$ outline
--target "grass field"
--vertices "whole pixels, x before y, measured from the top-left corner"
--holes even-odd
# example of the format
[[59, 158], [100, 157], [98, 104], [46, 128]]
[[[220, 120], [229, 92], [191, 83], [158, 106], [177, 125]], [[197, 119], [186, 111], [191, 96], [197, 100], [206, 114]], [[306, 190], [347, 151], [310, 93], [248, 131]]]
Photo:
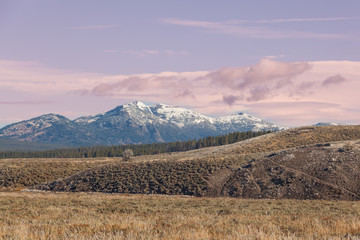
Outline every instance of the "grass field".
[[20, 192], [1, 192], [0, 197], [0, 238], [5, 239], [360, 239], [360, 202], [336, 201], [282, 200], [252, 200], [228, 198], [202, 198], [158, 195], [136, 195], [88, 193], [42, 193]]

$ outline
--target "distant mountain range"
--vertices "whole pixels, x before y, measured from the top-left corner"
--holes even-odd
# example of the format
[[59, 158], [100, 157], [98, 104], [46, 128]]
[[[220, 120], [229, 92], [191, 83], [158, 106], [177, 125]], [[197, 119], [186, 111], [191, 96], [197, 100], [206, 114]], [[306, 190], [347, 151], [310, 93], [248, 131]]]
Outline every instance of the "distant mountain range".
[[160, 104], [148, 106], [141, 102], [136, 101], [131, 103], [119, 106], [107, 112], [93, 116], [85, 116], [72, 120], [60, 115], [54, 114], [47, 114], [28, 120], [8, 125], [0, 130], [0, 137], [2, 137], [45, 144], [53, 144], [72, 147], [80, 146], [99, 145], [137, 144], [144, 143], [180, 141], [224, 134], [237, 131], [255, 131], [272, 130], [276, 131], [284, 128], [244, 113], [239, 113], [228, 116], [212, 118], [184, 108]]

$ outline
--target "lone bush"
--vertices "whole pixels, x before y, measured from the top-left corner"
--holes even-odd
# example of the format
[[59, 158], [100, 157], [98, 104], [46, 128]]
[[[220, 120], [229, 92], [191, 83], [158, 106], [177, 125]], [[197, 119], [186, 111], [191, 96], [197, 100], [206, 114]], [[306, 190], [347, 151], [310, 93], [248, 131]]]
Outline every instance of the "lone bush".
[[123, 160], [125, 161], [129, 161], [134, 154], [132, 150], [130, 149], [125, 149], [123, 153], [122, 152]]

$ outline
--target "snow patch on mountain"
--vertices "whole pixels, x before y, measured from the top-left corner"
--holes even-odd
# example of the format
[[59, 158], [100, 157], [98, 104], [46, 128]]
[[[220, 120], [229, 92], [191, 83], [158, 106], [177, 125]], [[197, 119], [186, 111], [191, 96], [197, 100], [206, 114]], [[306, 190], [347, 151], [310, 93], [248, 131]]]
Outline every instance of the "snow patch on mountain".
[[171, 106], [163, 104], [159, 104], [157, 105], [151, 107], [151, 108], [155, 115], [156, 115], [162, 119], [176, 125], [181, 128], [182, 128], [187, 125], [194, 125], [204, 123], [213, 123], [213, 120], [209, 117], [200, 114], [190, 110], [183, 108], [175, 106]]
[[71, 123], [71, 121], [63, 116], [55, 114], [47, 114], [25, 121], [9, 125], [0, 130], [0, 136], [7, 137], [14, 137], [20, 140], [31, 141], [41, 136], [46, 134], [48, 129], [52, 128], [55, 124], [63, 124], [67, 125]]
[[88, 124], [96, 121], [103, 116], [103, 114], [99, 114], [94, 116], [89, 115], [91, 116], [86, 116], [80, 117], [74, 120], [74, 122], [82, 124]]
[[236, 122], [251, 121], [259, 122], [264, 121], [260, 119], [252, 116], [248, 114], [244, 113], [236, 113], [228, 116], [220, 117], [216, 118], [216, 122], [226, 123], [230, 123], [235, 121]]

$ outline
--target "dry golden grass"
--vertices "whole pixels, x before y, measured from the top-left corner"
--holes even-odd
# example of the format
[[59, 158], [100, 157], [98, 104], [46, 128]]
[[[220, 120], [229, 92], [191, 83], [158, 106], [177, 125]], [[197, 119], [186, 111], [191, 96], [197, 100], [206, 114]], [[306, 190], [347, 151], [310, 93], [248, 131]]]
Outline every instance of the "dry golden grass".
[[360, 139], [360, 125], [349, 125], [347, 126], [319, 126], [315, 127], [313, 126], [290, 129], [284, 131], [276, 132], [247, 140], [233, 144], [233, 148], [229, 150], [235, 150], [235, 152], [244, 154], [264, 152], [268, 152], [279, 151], [291, 148], [308, 145], [333, 142], [356, 140]]
[[227, 198], [201, 198], [170, 196], [140, 195], [97, 194], [74, 193], [54, 193], [4, 192], [0, 194], [0, 238], [5, 239], [360, 239], [360, 202], [332, 201], [265, 200], [251, 200]]

